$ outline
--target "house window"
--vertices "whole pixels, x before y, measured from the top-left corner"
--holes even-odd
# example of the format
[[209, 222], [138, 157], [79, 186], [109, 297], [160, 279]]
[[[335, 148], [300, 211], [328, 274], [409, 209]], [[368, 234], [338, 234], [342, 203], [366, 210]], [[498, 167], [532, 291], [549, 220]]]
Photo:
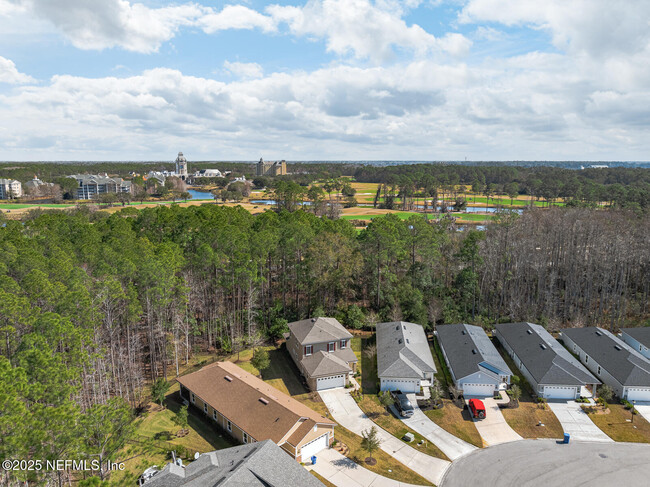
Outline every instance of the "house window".
[[191, 401], [193, 405], [195, 402], [195, 395], [192, 391], [191, 396]]
[[347, 341], [346, 339], [342, 339], [340, 342], [340, 347], [341, 349], [345, 349], [347, 346]]
[[216, 410], [213, 410], [213, 415], [212, 415], [214, 420], [216, 421], [217, 419], [217, 415]]
[[205, 414], [206, 412], [206, 415], [208, 411], [208, 407], [206, 403], [204, 403], [203, 408]]
[[227, 423], [227, 430], [230, 432], [232, 432], [232, 425], [231, 421], [228, 420]]
[[589, 358], [588, 355], [585, 355], [585, 363], [588, 363]]
[[599, 365], [597, 369], [597, 374], [600, 375], [601, 373], [601, 368]]
[[312, 355], [313, 351], [313, 346], [311, 345], [309, 345], [304, 347], [304, 355], [307, 356]]
[[336, 350], [336, 343], [334, 342], [329, 342], [328, 345], [327, 351], [330, 352], [332, 352]]
[[243, 443], [248, 443], [248, 437], [247, 433], [244, 432], [243, 435]]

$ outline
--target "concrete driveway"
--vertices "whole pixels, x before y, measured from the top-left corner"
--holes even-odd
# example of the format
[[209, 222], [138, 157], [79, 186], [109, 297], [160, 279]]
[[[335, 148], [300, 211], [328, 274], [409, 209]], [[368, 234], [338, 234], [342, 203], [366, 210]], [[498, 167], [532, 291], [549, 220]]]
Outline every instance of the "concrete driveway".
[[341, 388], [318, 392], [334, 419], [342, 426], [358, 435], [374, 426], [376, 426], [381, 443], [380, 448], [398, 461], [434, 484], [438, 485], [444, 473], [449, 466], [450, 462], [430, 456], [416, 450], [407, 444], [381, 428], [365, 415], [346, 389]]
[[318, 453], [316, 465], [306, 465], [307, 470], [313, 470], [333, 484], [339, 487], [417, 487], [410, 484], [404, 483], [381, 476], [357, 464], [348, 458], [342, 455], [333, 449], [325, 449]]
[[635, 408], [640, 415], [649, 422], [650, 422], [650, 402], [643, 402], [637, 401], [635, 405]]
[[[486, 418], [481, 420], [474, 419], [475, 426], [484, 442], [487, 446], [491, 446], [524, 439], [512, 429], [507, 423], [496, 401], [492, 398], [485, 398], [481, 397], [481, 401], [484, 403], [486, 410]], [[467, 403], [471, 397], [466, 397]]]
[[462, 456], [475, 450], [476, 447], [462, 440], [443, 429], [427, 417], [417, 405], [417, 399], [415, 394], [408, 394], [407, 396], [414, 408], [414, 415], [410, 418], [400, 418], [408, 427], [421, 435], [437, 446], [445, 455], [453, 461]]
[[597, 443], [579, 442], [567, 444], [560, 444], [555, 440], [526, 440], [478, 450], [454, 462], [444, 477], [440, 487], [464, 487], [476, 485], [529, 487], [552, 486], [572, 487], [597, 485], [602, 486], [622, 485], [637, 486], [647, 485], [650, 477], [650, 445], [637, 443]]
[[586, 441], [613, 442], [613, 440], [600, 430], [591, 420], [587, 414], [581, 408], [581, 404], [571, 401], [549, 401], [548, 404], [555, 415], [560, 422], [565, 433], [570, 433], [571, 440]]

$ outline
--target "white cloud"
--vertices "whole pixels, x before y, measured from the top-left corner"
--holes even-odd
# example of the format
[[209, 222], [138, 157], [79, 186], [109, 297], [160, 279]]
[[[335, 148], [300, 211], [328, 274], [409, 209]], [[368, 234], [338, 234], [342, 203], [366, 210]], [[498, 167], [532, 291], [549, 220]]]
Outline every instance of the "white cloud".
[[368, 0], [309, 0], [303, 7], [272, 5], [265, 10], [278, 22], [287, 24], [292, 34], [326, 40], [327, 50], [342, 56], [350, 54], [357, 58], [369, 58], [377, 62], [385, 61], [395, 56], [394, 47], [407, 49], [419, 55], [423, 55], [437, 49], [445, 51], [453, 55], [463, 55], [472, 43], [460, 34], [452, 34], [441, 41], [415, 23], [409, 27], [402, 18], [406, 8], [417, 6], [421, 2], [415, 1], [403, 3], [392, 1], [372, 2]]
[[21, 73], [17, 69], [13, 61], [0, 56], [0, 82], [4, 83], [15, 84], [31, 83], [35, 81], [31, 76]]
[[263, 75], [263, 69], [261, 65], [257, 63], [250, 63], [234, 62], [224, 61], [224, 68], [229, 72], [236, 76], [244, 78], [261, 78]]
[[221, 30], [232, 29], [251, 29], [258, 28], [265, 32], [276, 31], [276, 26], [275, 21], [270, 17], [263, 15], [256, 11], [241, 5], [227, 5], [219, 12], [211, 11], [199, 19], [197, 23], [205, 32], [210, 34]]

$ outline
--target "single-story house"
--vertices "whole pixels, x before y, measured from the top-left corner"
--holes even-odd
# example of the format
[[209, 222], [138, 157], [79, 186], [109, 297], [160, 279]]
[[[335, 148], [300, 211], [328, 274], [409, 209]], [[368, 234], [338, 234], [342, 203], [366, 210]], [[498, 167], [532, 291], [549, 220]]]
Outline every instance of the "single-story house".
[[202, 454], [194, 461], [184, 466], [174, 463], [170, 463], [141, 484], [150, 487], [212, 486], [227, 487], [284, 487], [288, 486], [323, 487], [323, 484], [303, 467], [293, 460], [281, 449], [270, 440], [237, 446]]
[[426, 335], [422, 326], [417, 324], [399, 321], [401, 322], [393, 322], [381, 323], [376, 326], [376, 338], [378, 373], [381, 390], [400, 390], [406, 393], [419, 393], [421, 387], [431, 386], [434, 382], [434, 376], [436, 369], [431, 351]]
[[343, 387], [349, 383], [349, 377], [355, 373], [358, 360], [350, 345], [352, 334], [343, 327], [335, 318], [319, 317], [288, 323], [289, 333], [285, 336], [287, 349], [306, 381], [309, 388], [314, 391]]
[[618, 396], [629, 401], [650, 401], [650, 361], [630, 346], [606, 330], [598, 327], [566, 329], [561, 333], [564, 344], [567, 348], [579, 357], [581, 362], [604, 383], [610, 386]]
[[550, 399], [575, 399], [582, 396], [590, 396], [595, 393], [595, 389], [601, 382], [595, 377], [553, 337], [540, 325], [529, 323], [509, 323], [495, 325], [494, 335], [514, 361], [516, 365], [539, 397]]
[[504, 360], [494, 346], [482, 327], [465, 324], [449, 325], [439, 326], [436, 331], [437, 339], [450, 372], [456, 388], [462, 391], [465, 396], [493, 396], [496, 391], [507, 389], [512, 373]]
[[251, 443], [270, 439], [299, 462], [330, 446], [333, 440], [335, 422], [320, 415], [308, 407], [289, 396], [279, 391], [231, 362], [225, 361], [209, 365], [196, 372], [178, 378], [181, 396], [241, 443]]
[[635, 328], [625, 328], [621, 329], [621, 338], [629, 345], [640, 353], [646, 358], [650, 359], [650, 327], [637, 327]]

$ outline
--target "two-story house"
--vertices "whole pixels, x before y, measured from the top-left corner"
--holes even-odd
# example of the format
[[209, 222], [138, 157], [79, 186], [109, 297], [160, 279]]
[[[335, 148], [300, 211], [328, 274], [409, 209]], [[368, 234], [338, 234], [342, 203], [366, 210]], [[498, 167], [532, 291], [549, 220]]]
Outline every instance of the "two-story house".
[[289, 332], [286, 344], [288, 351], [304, 377], [311, 390], [322, 390], [345, 386], [349, 381], [349, 376], [355, 373], [358, 360], [351, 347], [350, 341], [352, 336], [336, 319], [319, 317], [299, 321], [288, 324]]

